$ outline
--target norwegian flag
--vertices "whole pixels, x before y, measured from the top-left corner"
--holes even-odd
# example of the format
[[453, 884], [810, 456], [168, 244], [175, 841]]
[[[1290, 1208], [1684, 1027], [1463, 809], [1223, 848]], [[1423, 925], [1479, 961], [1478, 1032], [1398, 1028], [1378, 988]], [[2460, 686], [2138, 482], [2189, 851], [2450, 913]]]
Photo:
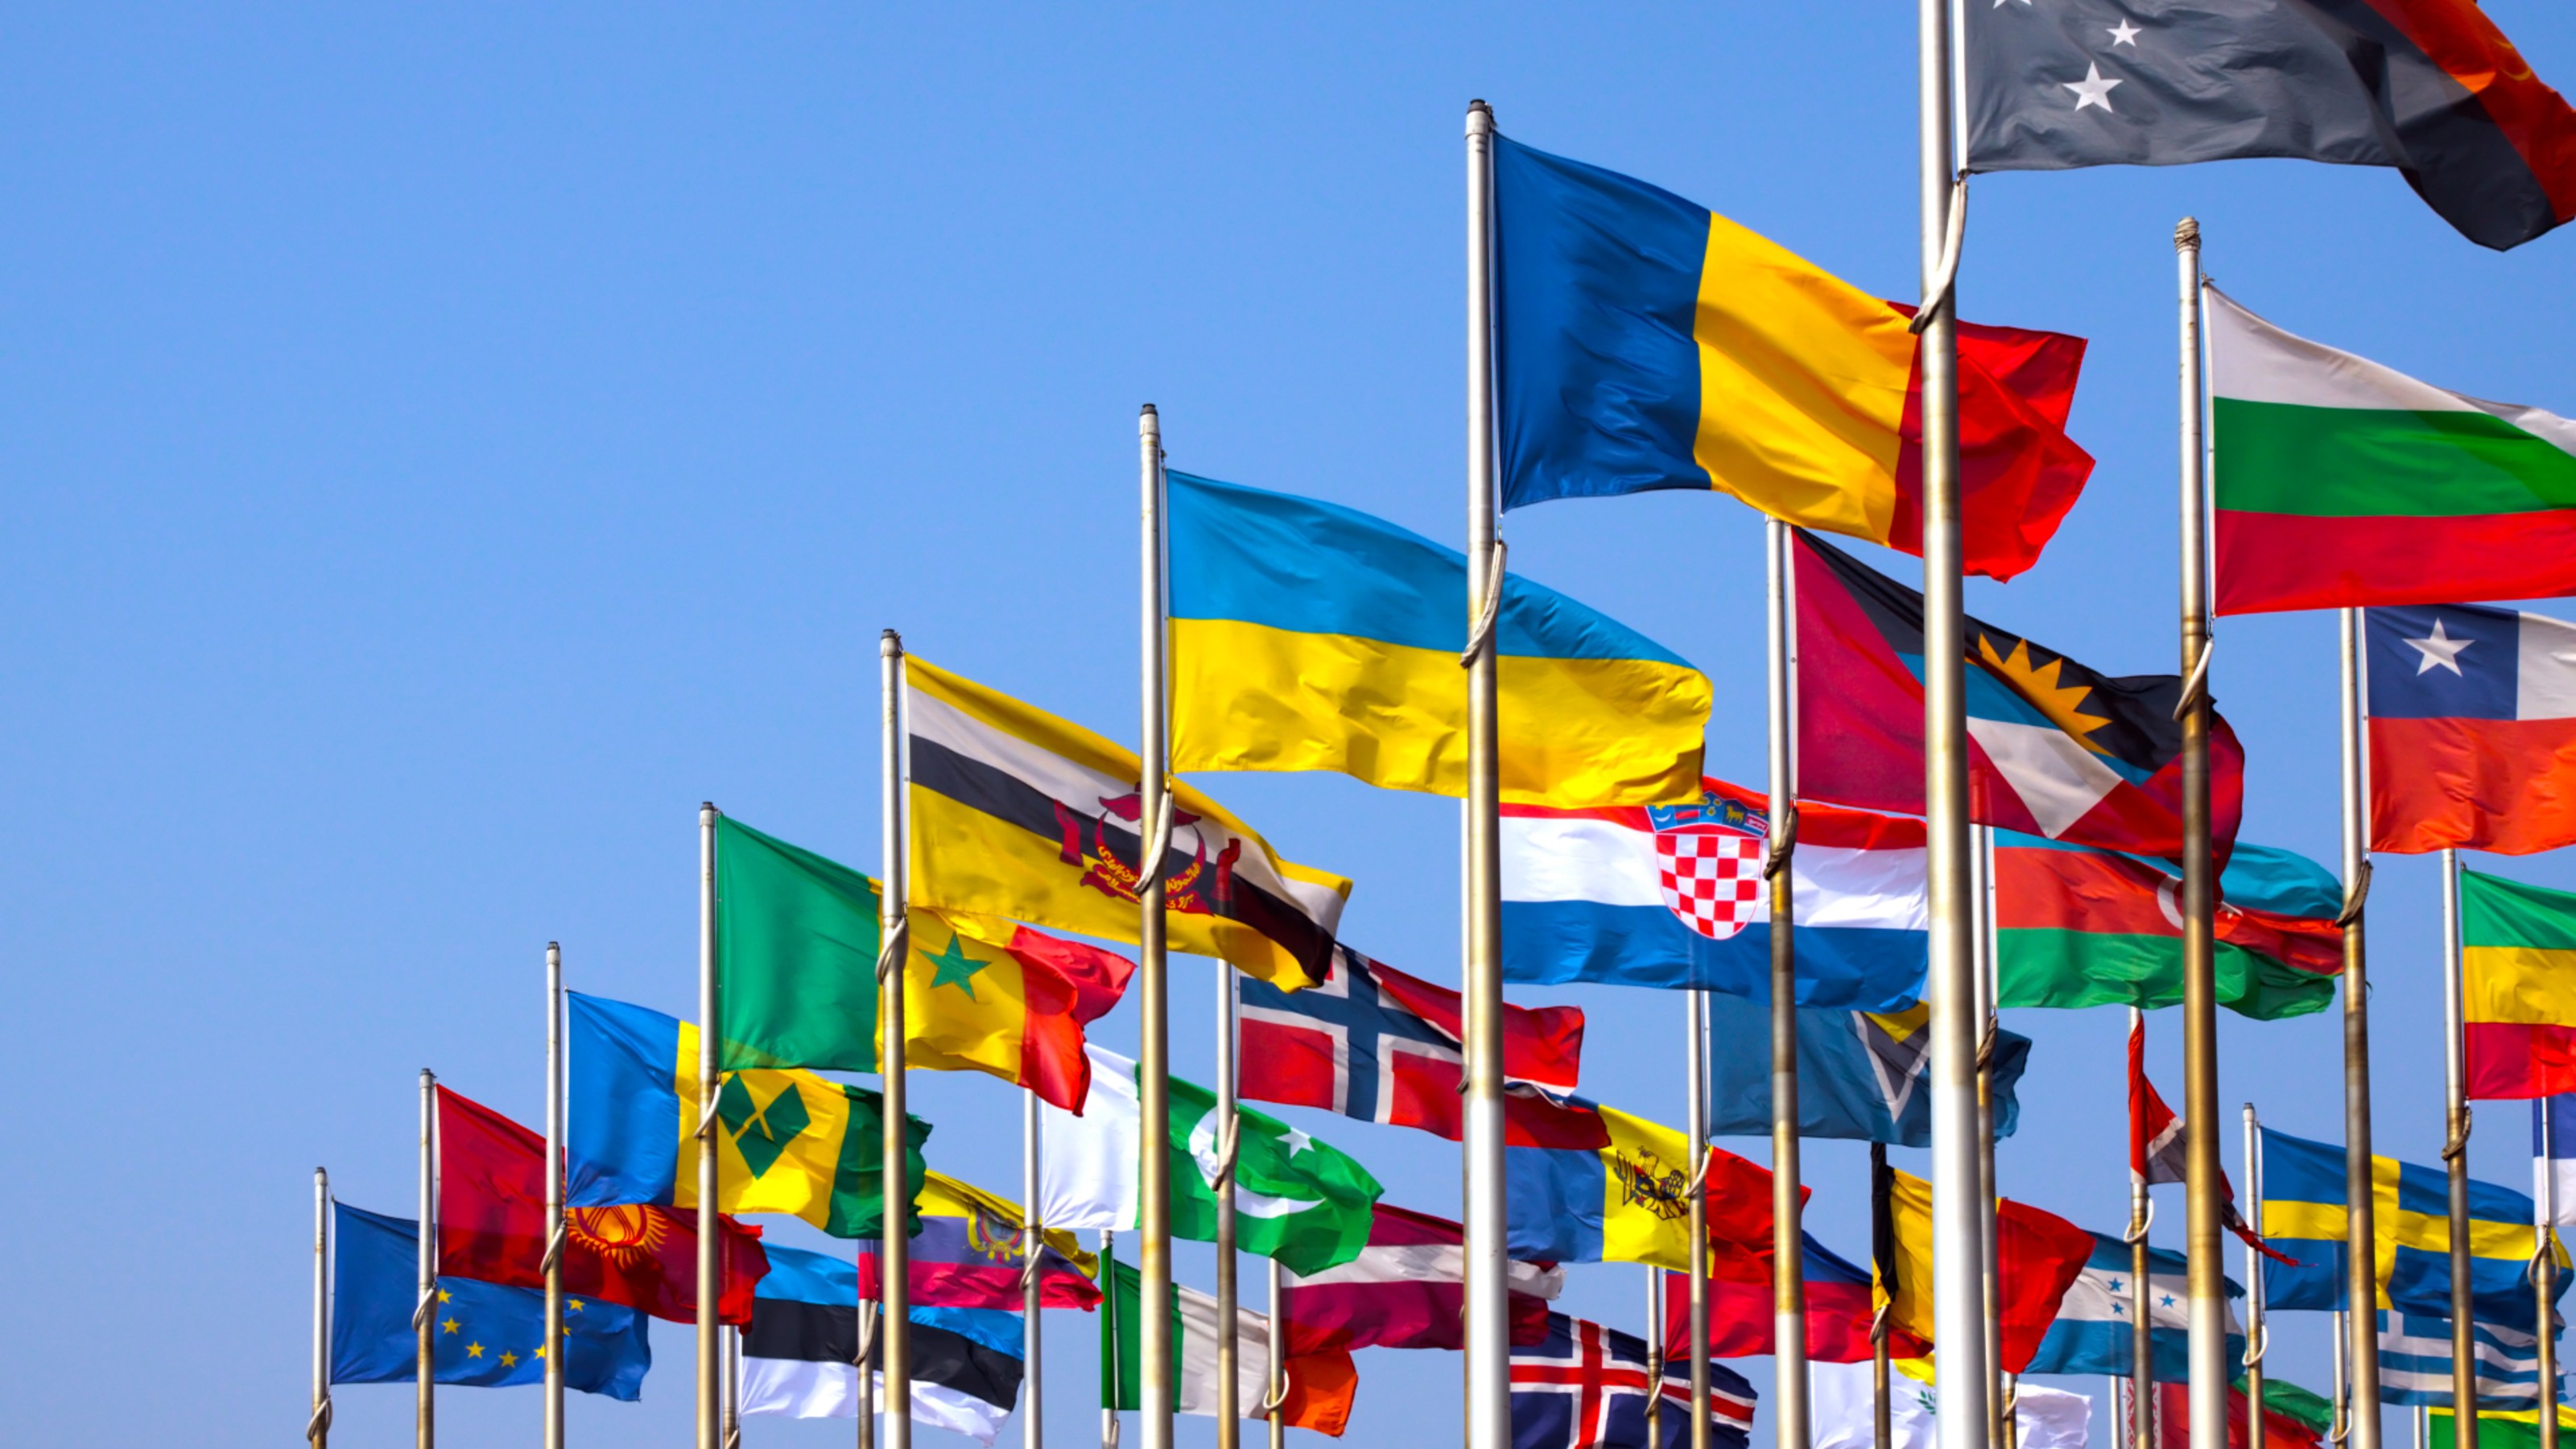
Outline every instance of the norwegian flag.
[[[2150, 1185], [2186, 1182], [2186, 1123], [2169, 1108], [2144, 1073], [2144, 1025], [2142, 1017], [2133, 1021], [2129, 1039], [2129, 1104], [2132, 1176]], [[2223, 1225], [2254, 1250], [2285, 1265], [2300, 1266], [2297, 1261], [2269, 1246], [2246, 1221], [2236, 1205], [2232, 1184], [2222, 1172]]]
[[[1510, 1361], [1513, 1449], [1644, 1449], [1650, 1384], [1656, 1390], [1663, 1445], [1689, 1443], [1690, 1367], [1687, 1359], [1667, 1362], [1654, 1376], [1644, 1341], [1588, 1321], [1551, 1314], [1547, 1338], [1535, 1347], [1514, 1350]], [[1710, 1362], [1710, 1441], [1722, 1449], [1746, 1449], [1756, 1396], [1748, 1381], [1721, 1363]]]
[[[1336, 947], [1323, 982], [1291, 993], [1241, 977], [1238, 1092], [1245, 1099], [1316, 1108], [1367, 1121], [1420, 1128], [1456, 1142], [1463, 1135], [1461, 996], [1343, 948]], [[1505, 1007], [1506, 1134], [1512, 1145], [1596, 1149], [1607, 1145], [1606, 1132], [1590, 1110], [1558, 1100], [1576, 1086], [1584, 1027], [1583, 1012], [1571, 1007]]]

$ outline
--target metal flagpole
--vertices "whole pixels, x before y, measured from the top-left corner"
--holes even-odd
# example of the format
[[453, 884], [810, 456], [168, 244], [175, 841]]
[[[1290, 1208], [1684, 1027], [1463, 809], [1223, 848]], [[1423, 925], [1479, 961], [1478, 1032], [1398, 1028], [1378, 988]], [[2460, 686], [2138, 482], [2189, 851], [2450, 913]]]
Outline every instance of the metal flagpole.
[[1690, 1449], [1710, 1449], [1710, 1412], [1708, 1264], [1707, 1198], [1704, 1186], [1708, 1151], [1707, 1003], [1702, 990], [1686, 991], [1688, 1035], [1685, 1060], [1691, 1086], [1686, 1122], [1692, 1160], [1686, 1210], [1688, 1241], [1694, 1245], [1688, 1283], [1688, 1351], [1690, 1368]]
[[1215, 1186], [1215, 1244], [1217, 1336], [1217, 1442], [1220, 1449], [1238, 1449], [1241, 1422], [1239, 1395], [1240, 1327], [1233, 1160], [1238, 1144], [1235, 977], [1231, 967], [1219, 962], [1216, 1077], [1220, 1170]]
[[741, 1442], [741, 1395], [740, 1376], [741, 1354], [741, 1331], [738, 1326], [726, 1330], [725, 1403], [723, 1421], [723, 1435], [724, 1449], [738, 1449]]
[[857, 1414], [856, 1437], [857, 1449], [874, 1449], [876, 1430], [876, 1402], [875, 1337], [880, 1317], [880, 1304], [862, 1299], [857, 1305], [856, 1326], [857, 1333], [855, 1402]]
[[908, 1195], [906, 970], [908, 914], [908, 834], [904, 790], [904, 648], [899, 632], [889, 628], [881, 634], [881, 894], [880, 1029], [880, 1071], [882, 1102], [881, 1175], [886, 1209], [879, 1241], [882, 1315], [878, 1323], [886, 1415], [881, 1437], [888, 1449], [910, 1449], [912, 1436], [909, 1319], [909, 1241], [898, 1206]]
[[2557, 1329], [2554, 1319], [2556, 1240], [2553, 1232], [2557, 1214], [2553, 1116], [2547, 1097], [2536, 1102], [2542, 1165], [2536, 1230], [2535, 1273], [2540, 1389], [2538, 1412], [2538, 1449], [2558, 1449]]
[[1979, 1259], [1988, 1373], [1989, 1442], [1998, 1449], [2009, 1446], [2007, 1375], [2003, 1372], [1997, 1176], [1995, 1158], [1992, 1062], [1997, 1024], [1992, 931], [1991, 828], [1979, 826], [1971, 828], [1971, 901], [1977, 968], [1976, 1016], [1979, 1026], [1976, 1078], [1978, 1169]]
[[[2243, 1363], [2248, 1409], [2247, 1449], [2265, 1449], [2265, 1428], [2262, 1410], [2264, 1399], [2262, 1360], [2268, 1345], [2262, 1258], [2248, 1245], [2246, 1250], [2247, 1342]], [[2242, 1108], [2247, 1199], [2259, 1216], [2263, 1199], [2263, 1158], [2260, 1139], [2260, 1126], [2253, 1103], [2245, 1103]]]
[[[2152, 1218], [2152, 1202], [2145, 1173], [2132, 1161], [2130, 1171], [2132, 1214], [2127, 1236], [2131, 1246], [2130, 1312], [2133, 1355], [2131, 1377], [2133, 1398], [2143, 1404], [2153, 1397], [2151, 1263], [2149, 1253], [2149, 1229]], [[2133, 1443], [2136, 1449], [2153, 1449], [2145, 1416], [2138, 1417]], [[2140, 1007], [2129, 1007], [2131, 1033], [2143, 1043], [2144, 1014]]]
[[1265, 1399], [1269, 1449], [1283, 1449], [1285, 1440], [1284, 1401], [1286, 1387], [1285, 1360], [1288, 1321], [1285, 1294], [1284, 1269], [1276, 1258], [1267, 1261], [1269, 1316], [1269, 1335], [1265, 1380], [1267, 1388]]
[[545, 1216], [547, 1243], [541, 1266], [544, 1279], [543, 1333], [543, 1449], [562, 1449], [564, 1438], [563, 1348], [565, 1341], [562, 1259], [565, 1243], [563, 1151], [566, 1138], [562, 1028], [562, 964], [559, 943], [549, 942], [546, 952], [546, 1071]]
[[1645, 1340], [1649, 1347], [1648, 1377], [1655, 1384], [1649, 1395], [1644, 1427], [1646, 1449], [1663, 1449], [1660, 1407], [1660, 1377], [1667, 1358], [1669, 1336], [1665, 1328], [1664, 1269], [1648, 1263], [1647, 1307], [1648, 1329]]
[[313, 1279], [312, 1400], [306, 1435], [310, 1449], [325, 1449], [332, 1417], [329, 1352], [330, 1336], [330, 1191], [326, 1169], [317, 1166], [314, 1172], [314, 1256]]
[[2360, 646], [2361, 612], [2348, 608], [2340, 611], [2340, 746], [2344, 904], [2339, 920], [2343, 927], [2344, 1053], [2347, 1231], [2345, 1300], [2351, 1310], [2342, 1322], [2352, 1401], [2357, 1408], [2349, 1416], [2349, 1449], [2381, 1449], [2380, 1380], [2376, 1315], [2377, 1290], [2365, 920], [2364, 907], [2372, 873], [2368, 857], [2366, 781], [2361, 716], [2363, 685]]
[[699, 1119], [697, 1123], [697, 1200], [695, 1434], [696, 1449], [718, 1449], [720, 1249], [719, 1192], [715, 1111], [719, 1093], [719, 1024], [716, 971], [715, 868], [717, 809], [709, 802], [702, 802], [700, 821], [701, 866], [699, 968]]
[[1770, 878], [1770, 1033], [1775, 1302], [1775, 1442], [1783, 1449], [1803, 1449], [1811, 1442], [1803, 1277], [1800, 1124], [1796, 1047], [1793, 868], [1795, 841], [1795, 788], [1791, 737], [1788, 578], [1791, 570], [1789, 528], [1780, 519], [1766, 521], [1768, 663], [1766, 673], [1766, 705], [1769, 761], [1768, 814], [1774, 843], [1765, 869]]
[[2447, 847], [2440, 852], [2445, 1046], [2447, 1140], [2443, 1153], [2448, 1179], [2448, 1223], [2454, 1405], [2472, 1406], [2454, 1416], [2455, 1449], [2477, 1449], [2476, 1377], [2467, 1149], [2471, 1123], [2465, 1078], [2464, 1027], [2458, 852]]
[[1976, 1449], [1988, 1433], [1988, 1382], [1982, 1309], [1975, 1061], [1978, 1031], [1969, 883], [1969, 824], [1963, 668], [1965, 659], [1960, 508], [1954, 279], [1956, 260], [1954, 221], [1965, 219], [1953, 174], [1951, 41], [1947, 0], [1918, 0], [1920, 234], [1922, 274], [1918, 371], [1922, 381], [1923, 538], [1927, 855], [1935, 1332], [1943, 1362], [1936, 1386], [1940, 1449]]
[[1040, 1131], [1037, 1095], [1024, 1087], [1022, 1106], [1023, 1149], [1022, 1153], [1024, 1206], [1022, 1307], [1024, 1324], [1024, 1342], [1022, 1414], [1023, 1449], [1043, 1449], [1042, 1290], [1038, 1268], [1045, 1245], [1040, 1217]]
[[[1142, 1122], [1139, 1263], [1141, 1296], [1139, 1411], [1144, 1449], [1172, 1449], [1173, 1362], [1172, 1315], [1160, 1308], [1171, 1300], [1169, 1105], [1169, 1034], [1165, 888], [1161, 861], [1140, 857], [1140, 955], [1136, 986], [1140, 1000], [1140, 1113]], [[1163, 453], [1158, 412], [1148, 403], [1139, 412], [1142, 573], [1140, 782], [1140, 826], [1149, 842], [1166, 833], [1168, 751], [1165, 664], [1165, 554]]]
[[1503, 549], [1496, 535], [1490, 294], [1494, 119], [1488, 105], [1472, 100], [1466, 116], [1467, 208], [1467, 545], [1469, 648], [1461, 658], [1467, 674], [1468, 768], [1466, 823], [1468, 947], [1463, 965], [1465, 1088], [1462, 1154], [1465, 1180], [1464, 1267], [1467, 1449], [1507, 1449], [1511, 1441], [1506, 1223], [1503, 1178], [1504, 1124], [1499, 899], [1498, 691], [1493, 633], [1501, 603]]
[[2333, 1323], [2336, 1341], [2332, 1365], [2332, 1429], [2330, 1442], [2349, 1447], [2353, 1439], [2354, 1416], [2350, 1412], [2352, 1401], [2350, 1378], [2350, 1345], [2353, 1340], [2349, 1325], [2353, 1316], [2342, 1310], [2333, 1312]]
[[1872, 1349], [1873, 1449], [1891, 1449], [1892, 1441], [1889, 1327], [1891, 1302], [1887, 1296], [1895, 1289], [1893, 1231], [1888, 1193], [1892, 1181], [1885, 1142], [1872, 1141], [1870, 1148], [1871, 1180], [1870, 1190], [1872, 1267], [1876, 1302], [1870, 1332]]
[[1118, 1362], [1119, 1335], [1116, 1326], [1118, 1295], [1114, 1272], [1115, 1232], [1106, 1228], [1099, 1231], [1099, 1255], [1104, 1293], [1100, 1310], [1103, 1315], [1102, 1343], [1108, 1359], [1102, 1374], [1103, 1392], [1101, 1396], [1101, 1449], [1117, 1449], [1120, 1437], [1114, 1388], [1120, 1381]]
[[415, 1449], [431, 1449], [434, 1444], [435, 1374], [434, 1355], [437, 1330], [435, 1174], [436, 1078], [426, 1067], [420, 1071], [418, 1190], [417, 1299], [414, 1321], [416, 1344]]

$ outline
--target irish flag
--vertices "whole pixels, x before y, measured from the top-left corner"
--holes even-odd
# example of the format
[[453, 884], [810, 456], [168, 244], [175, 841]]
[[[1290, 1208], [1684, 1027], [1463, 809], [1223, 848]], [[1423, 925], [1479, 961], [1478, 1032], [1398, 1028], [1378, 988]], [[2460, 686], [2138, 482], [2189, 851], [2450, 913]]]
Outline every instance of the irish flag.
[[2576, 422], [2527, 406], [2486, 401], [2434, 386], [2274, 327], [2212, 287], [2204, 287], [2211, 381], [2216, 518], [2217, 610], [2220, 614], [2547, 597], [2576, 593]]

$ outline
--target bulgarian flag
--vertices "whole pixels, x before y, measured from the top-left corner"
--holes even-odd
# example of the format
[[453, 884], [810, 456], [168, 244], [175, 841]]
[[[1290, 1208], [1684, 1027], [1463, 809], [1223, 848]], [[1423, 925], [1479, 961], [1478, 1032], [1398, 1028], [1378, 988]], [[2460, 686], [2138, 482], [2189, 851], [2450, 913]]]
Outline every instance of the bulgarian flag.
[[2211, 375], [2216, 520], [2217, 610], [2219, 614], [2563, 596], [2576, 592], [2576, 423], [2533, 407], [2485, 401], [2415, 380], [2376, 363], [2290, 334], [2259, 318], [2213, 287], [2205, 287]]

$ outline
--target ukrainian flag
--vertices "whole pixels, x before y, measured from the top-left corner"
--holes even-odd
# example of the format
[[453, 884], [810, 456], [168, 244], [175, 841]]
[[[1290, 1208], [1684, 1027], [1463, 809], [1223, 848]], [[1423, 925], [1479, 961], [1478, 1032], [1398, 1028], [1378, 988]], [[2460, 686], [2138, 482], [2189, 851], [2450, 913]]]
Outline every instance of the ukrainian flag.
[[[1375, 786], [1463, 796], [1467, 778], [1466, 678], [1458, 662], [1468, 638], [1465, 556], [1370, 515], [1329, 503], [1169, 472], [1171, 654], [1174, 662], [1172, 760], [1175, 770], [1338, 771]], [[1572, 599], [1517, 577], [1507, 577], [1497, 629], [1501, 797], [1509, 803], [1567, 806], [1655, 805], [1696, 796], [1712, 689], [1706, 677], [1662, 646]]]
[[[2299, 1262], [2295, 1267], [2267, 1258], [2263, 1266], [2266, 1305], [2274, 1309], [2335, 1311], [2344, 1307], [2346, 1208], [2344, 1148], [2263, 1129], [2262, 1235], [2278, 1250]], [[2451, 1311], [2447, 1175], [2440, 1169], [2374, 1156], [2372, 1166], [2378, 1308], [2447, 1319]], [[2469, 1188], [2472, 1303], [2476, 1322], [2529, 1332], [2536, 1322], [2534, 1298], [2526, 1272], [2535, 1252], [2534, 1205], [2530, 1197], [2507, 1188], [2471, 1180]]]

